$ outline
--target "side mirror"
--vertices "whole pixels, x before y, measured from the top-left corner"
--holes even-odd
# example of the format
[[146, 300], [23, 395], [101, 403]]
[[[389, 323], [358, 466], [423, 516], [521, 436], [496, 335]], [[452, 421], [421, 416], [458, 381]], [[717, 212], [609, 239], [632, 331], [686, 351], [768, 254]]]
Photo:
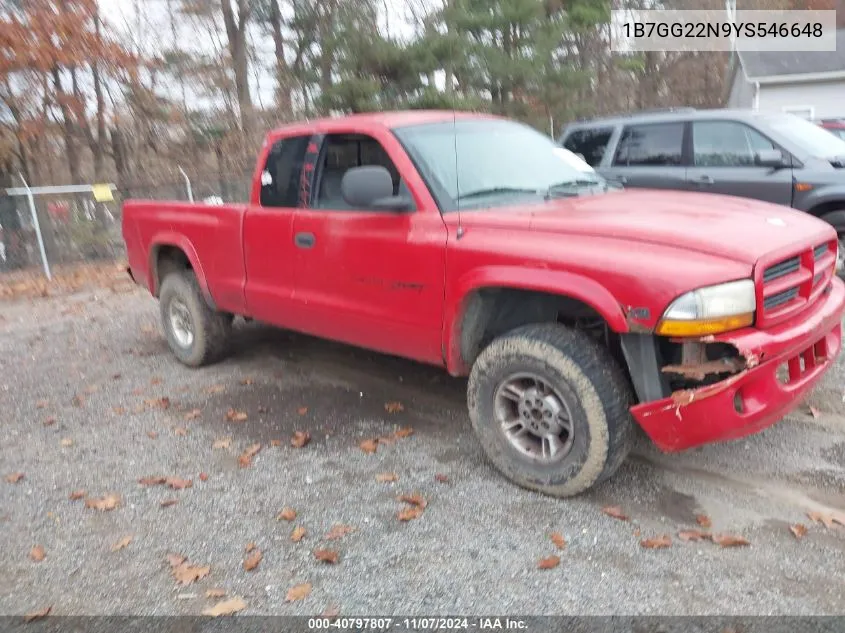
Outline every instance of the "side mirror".
[[775, 149], [769, 150], [761, 150], [755, 153], [755, 166], [768, 167], [776, 169], [781, 168], [786, 166], [786, 162], [781, 150]]
[[341, 182], [341, 193], [344, 200], [350, 206], [368, 209], [398, 211], [407, 211], [410, 207], [410, 201], [403, 197], [393, 195], [393, 180], [388, 170], [382, 166], [371, 165], [352, 168], [346, 171]]

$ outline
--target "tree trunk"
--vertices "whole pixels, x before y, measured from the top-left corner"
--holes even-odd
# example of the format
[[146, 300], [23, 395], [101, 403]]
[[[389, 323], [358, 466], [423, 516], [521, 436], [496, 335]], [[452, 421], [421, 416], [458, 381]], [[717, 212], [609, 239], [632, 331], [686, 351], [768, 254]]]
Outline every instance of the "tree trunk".
[[277, 100], [278, 108], [285, 118], [290, 118], [292, 114], [291, 79], [289, 66], [285, 57], [285, 44], [281, 26], [282, 22], [280, 9], [278, 5], [278, 0], [270, 0], [270, 21], [275, 50], [277, 87]]
[[237, 0], [239, 16], [235, 17], [230, 0], [221, 0], [222, 11], [226, 30], [234, 77], [235, 89], [240, 112], [241, 128], [248, 138], [254, 129], [253, 122], [253, 107], [249, 87], [249, 74], [247, 50], [246, 25], [251, 9], [246, 0]]
[[80, 168], [79, 154], [76, 142], [74, 121], [66, 100], [67, 96], [64, 91], [61, 80], [60, 72], [57, 66], [53, 66], [52, 72], [57, 98], [62, 116], [62, 131], [65, 143], [65, 149], [66, 155], [64, 161], [68, 168], [72, 184], [78, 184], [81, 180], [79, 168]]

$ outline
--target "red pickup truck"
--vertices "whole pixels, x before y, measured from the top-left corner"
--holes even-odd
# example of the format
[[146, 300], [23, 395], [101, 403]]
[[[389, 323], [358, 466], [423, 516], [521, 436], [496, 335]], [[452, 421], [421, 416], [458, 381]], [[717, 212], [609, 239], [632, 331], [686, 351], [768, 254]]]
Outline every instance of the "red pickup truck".
[[795, 408], [833, 362], [840, 349], [845, 286], [834, 274], [838, 252], [837, 234], [827, 223], [787, 208], [752, 200], [704, 194], [614, 189], [579, 160], [530, 127], [492, 116], [419, 111], [359, 115], [290, 125], [269, 133], [261, 149], [249, 204], [211, 205], [132, 200], [124, 204], [123, 231], [132, 277], [159, 299], [163, 328], [174, 355], [187, 366], [205, 365], [224, 354], [234, 315], [444, 367], [452, 376], [468, 375], [468, 408], [473, 427], [490, 460], [516, 484], [557, 496], [575, 495], [614, 473], [630, 448], [634, 419], [662, 450], [672, 451], [747, 435], [770, 425]]

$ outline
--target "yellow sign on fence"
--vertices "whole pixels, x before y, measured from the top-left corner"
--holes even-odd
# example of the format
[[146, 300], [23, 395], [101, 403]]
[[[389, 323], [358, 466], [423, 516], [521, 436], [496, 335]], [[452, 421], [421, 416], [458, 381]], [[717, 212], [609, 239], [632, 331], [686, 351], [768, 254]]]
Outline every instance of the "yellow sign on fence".
[[94, 184], [92, 187], [93, 196], [96, 202], [110, 202], [114, 200], [111, 187], [109, 184]]

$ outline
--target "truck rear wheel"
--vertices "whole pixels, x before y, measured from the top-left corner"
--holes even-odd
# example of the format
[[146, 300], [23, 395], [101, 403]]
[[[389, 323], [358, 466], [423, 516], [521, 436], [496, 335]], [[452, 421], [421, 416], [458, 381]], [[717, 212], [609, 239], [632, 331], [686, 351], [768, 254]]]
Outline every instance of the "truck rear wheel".
[[171, 350], [178, 360], [188, 366], [197, 367], [208, 364], [220, 359], [226, 352], [231, 332], [232, 319], [230, 315], [212, 310], [204, 299], [195, 275], [190, 271], [179, 271], [168, 274], [162, 283], [159, 298], [162, 323], [167, 341]]
[[557, 324], [535, 324], [521, 327], [495, 340], [481, 352], [470, 373], [468, 388], [468, 406], [473, 427], [487, 456], [504, 475], [520, 486], [558, 497], [574, 496], [613, 474], [625, 459], [632, 441], [633, 425], [628, 409], [631, 394], [626, 379], [607, 351], [582, 333]]

